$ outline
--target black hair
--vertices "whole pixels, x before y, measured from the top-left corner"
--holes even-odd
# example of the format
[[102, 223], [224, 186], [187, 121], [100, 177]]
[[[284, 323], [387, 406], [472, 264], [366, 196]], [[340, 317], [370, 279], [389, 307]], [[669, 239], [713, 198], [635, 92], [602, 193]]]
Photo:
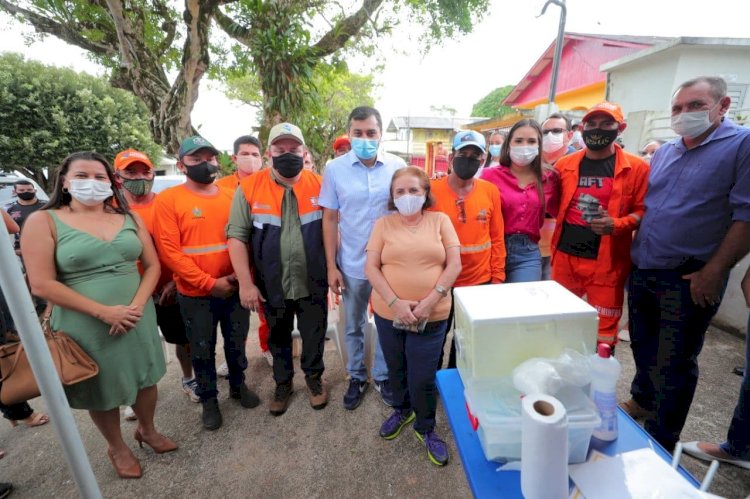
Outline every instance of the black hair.
[[33, 188], [33, 184], [31, 181], [24, 179], [20, 179], [22, 180], [17, 180], [14, 184], [14, 190], [16, 186], [23, 185], [31, 185]]
[[253, 136], [249, 135], [244, 135], [239, 137], [234, 141], [233, 148], [235, 156], [239, 151], [240, 146], [244, 144], [251, 144], [257, 146], [260, 152], [262, 152], [262, 147], [261, 143], [259, 139]]
[[353, 120], [360, 121], [365, 120], [372, 116], [375, 116], [379, 129], [382, 133], [383, 129], [381, 116], [378, 110], [372, 107], [366, 106], [360, 106], [353, 109], [350, 114], [348, 120], [348, 128], [350, 128]]
[[546, 118], [542, 124], [547, 121], [553, 119], [559, 119], [564, 120], [566, 126], [566, 130], [569, 131], [571, 130], [571, 120], [567, 117], [560, 113], [554, 113], [552, 114], [551, 114]]
[[49, 200], [42, 209], [57, 209], [70, 204], [72, 197], [63, 187], [63, 180], [73, 162], [79, 160], [96, 161], [103, 165], [108, 178], [111, 184], [113, 195], [104, 201], [105, 209], [107, 208], [113, 212], [126, 215], [130, 215], [130, 211], [126, 200], [117, 185], [112, 168], [104, 157], [99, 153], [92, 151], [82, 151], [73, 153], [67, 156], [53, 174], [54, 187]]

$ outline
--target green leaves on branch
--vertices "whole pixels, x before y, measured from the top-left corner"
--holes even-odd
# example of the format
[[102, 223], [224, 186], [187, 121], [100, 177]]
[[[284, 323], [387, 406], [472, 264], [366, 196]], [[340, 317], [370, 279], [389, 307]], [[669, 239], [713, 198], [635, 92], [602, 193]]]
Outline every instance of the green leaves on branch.
[[95, 150], [111, 161], [119, 151], [131, 147], [144, 151], [156, 162], [161, 158], [161, 148], [152, 141], [149, 131], [147, 111], [134, 95], [111, 87], [105, 80], [71, 70], [47, 66], [34, 61], [26, 61], [18, 54], [0, 54], [0, 159], [0, 168], [5, 171], [18, 170], [46, 186], [46, 171], [58, 165], [68, 153], [83, 150]]
[[497, 88], [484, 97], [473, 106], [471, 115], [477, 117], [485, 117], [489, 118], [500, 117], [513, 112], [513, 108], [502, 104], [502, 102], [510, 93], [514, 87], [512, 84]]

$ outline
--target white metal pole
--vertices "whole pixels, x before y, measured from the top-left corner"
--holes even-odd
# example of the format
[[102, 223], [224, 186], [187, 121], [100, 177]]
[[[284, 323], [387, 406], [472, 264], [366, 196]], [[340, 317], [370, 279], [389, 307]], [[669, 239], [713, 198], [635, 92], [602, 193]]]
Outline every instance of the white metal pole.
[[[12, 246], [11, 239], [4, 235], [0, 235], [0, 287], [6, 300], [42, 395], [50, 413], [50, 418], [62, 447], [80, 496], [85, 499], [101, 499], [101, 494], [79, 434], [69, 405], [45, 341], [44, 336], [18, 261]], [[5, 232], [5, 228], [1, 226], [0, 231]]]

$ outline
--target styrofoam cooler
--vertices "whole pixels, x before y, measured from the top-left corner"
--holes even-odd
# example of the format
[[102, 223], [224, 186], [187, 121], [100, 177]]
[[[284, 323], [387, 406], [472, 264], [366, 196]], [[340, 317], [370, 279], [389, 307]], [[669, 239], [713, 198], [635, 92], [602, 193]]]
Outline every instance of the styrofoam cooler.
[[[493, 461], [516, 460], [521, 458], [522, 436], [521, 401], [521, 393], [517, 391], [513, 385], [511, 376], [493, 379], [474, 380], [467, 385], [464, 392], [468, 409], [478, 422], [477, 433], [483, 451], [487, 459]], [[568, 420], [568, 435], [569, 463], [580, 463], [586, 460], [593, 431], [600, 423], [600, 417], [595, 406], [582, 388], [567, 386], [554, 395], [565, 406]]]
[[588, 356], [595, 352], [598, 321], [596, 310], [584, 301], [554, 281], [540, 281], [536, 282], [460, 287], [454, 289], [455, 311], [454, 335], [456, 342], [457, 366], [464, 385], [476, 379], [493, 378], [508, 376], [517, 365], [533, 357], [557, 358], [567, 347]]

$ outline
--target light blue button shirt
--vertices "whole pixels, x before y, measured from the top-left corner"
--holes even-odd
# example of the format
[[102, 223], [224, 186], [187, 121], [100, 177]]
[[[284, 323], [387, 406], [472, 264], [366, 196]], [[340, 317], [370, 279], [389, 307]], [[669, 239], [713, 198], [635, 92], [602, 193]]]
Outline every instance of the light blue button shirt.
[[322, 186], [318, 202], [321, 207], [339, 210], [339, 221], [340, 243], [337, 253], [337, 263], [341, 271], [349, 276], [360, 279], [366, 279], [364, 270], [366, 258], [365, 249], [372, 229], [376, 220], [388, 213], [387, 208], [391, 179], [395, 171], [405, 166], [405, 162], [399, 157], [389, 153], [380, 151], [375, 165], [369, 168], [362, 164], [353, 151], [331, 161], [325, 168]]

